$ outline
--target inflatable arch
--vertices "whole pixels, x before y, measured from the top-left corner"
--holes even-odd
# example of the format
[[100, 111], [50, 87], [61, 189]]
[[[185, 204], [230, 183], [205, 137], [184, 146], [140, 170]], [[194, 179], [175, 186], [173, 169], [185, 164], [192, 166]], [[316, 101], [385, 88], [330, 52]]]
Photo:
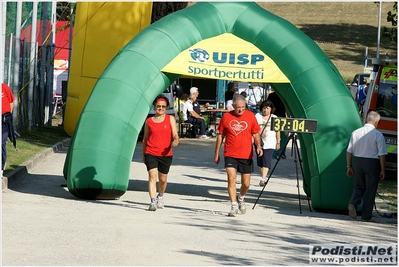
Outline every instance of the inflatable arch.
[[151, 20], [152, 2], [79, 2], [77, 5], [75, 21], [75, 26], [76, 31], [74, 33], [72, 51], [68, 76], [68, 91], [67, 104], [68, 108], [65, 109], [63, 125], [66, 133], [71, 136], [75, 129], [79, 117], [96, 82], [114, 56], [135, 36], [146, 27], [151, 24]]
[[361, 124], [356, 105], [338, 71], [328, 58], [313, 41], [289, 22], [272, 14], [253, 3], [210, 3], [200, 2], [190, 7], [167, 16], [143, 30], [122, 49], [110, 63], [97, 82], [81, 114], [71, 142], [64, 167], [64, 172], [70, 192], [79, 198], [100, 199], [115, 199], [126, 192], [129, 178], [130, 165], [138, 135], [149, 111], [154, 98], [178, 78], [178, 74], [164, 73], [160, 71], [182, 51], [202, 40], [226, 33], [230, 33], [253, 44], [271, 58], [292, 83], [276, 83], [272, 84], [293, 117], [313, 119], [318, 119], [318, 130], [316, 134], [299, 134], [306, 185], [304, 189], [311, 198], [313, 208], [317, 210], [346, 210], [353, 184], [352, 180], [346, 177], [345, 151], [351, 132]]

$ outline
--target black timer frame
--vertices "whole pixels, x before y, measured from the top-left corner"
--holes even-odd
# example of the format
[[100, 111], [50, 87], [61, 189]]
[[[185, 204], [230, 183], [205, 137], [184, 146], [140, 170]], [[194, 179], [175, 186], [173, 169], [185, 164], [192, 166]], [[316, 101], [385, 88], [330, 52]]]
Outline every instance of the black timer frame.
[[[314, 126], [314, 130], [310, 131], [312, 132], [306, 131], [289, 131], [289, 136], [287, 141], [282, 151], [285, 151], [288, 144], [290, 140], [292, 140], [292, 144], [291, 157], [294, 153], [294, 158], [296, 174], [297, 181], [298, 197], [299, 204], [300, 214], [302, 214], [301, 204], [300, 191], [299, 181], [298, 168], [298, 159], [299, 163], [303, 180], [306, 188], [306, 180], [305, 182], [302, 163], [302, 159], [300, 155], [297, 136], [297, 132], [306, 133], [316, 133], [317, 121], [313, 120], [310, 120]], [[277, 157], [277, 161], [274, 166], [269, 175], [256, 201], [252, 209], [254, 209], [271, 177], [278, 164], [282, 157], [282, 152]], [[310, 212], [312, 211], [310, 203], [310, 197], [306, 194], [307, 199]], [[272, 118], [272, 122], [271, 123], [273, 131], [275, 124], [274, 122], [276, 118]], [[285, 119], [284, 117], [279, 119]], [[296, 120], [291, 118], [290, 118], [292, 120]], [[303, 118], [299, 120], [304, 120]]]

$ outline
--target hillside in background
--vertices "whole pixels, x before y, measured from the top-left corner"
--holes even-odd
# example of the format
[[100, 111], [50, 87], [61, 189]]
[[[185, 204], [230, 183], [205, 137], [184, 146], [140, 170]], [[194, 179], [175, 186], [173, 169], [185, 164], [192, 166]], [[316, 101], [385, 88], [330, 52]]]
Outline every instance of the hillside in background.
[[[270, 12], [289, 21], [314, 40], [332, 61], [339, 70], [342, 76], [347, 82], [352, 79], [355, 73], [363, 72], [365, 56], [365, 50], [368, 46], [368, 51], [369, 65], [371, 65], [371, 58], [376, 57], [378, 25], [378, 5], [373, 2], [305, 2], [301, 3], [297, 2], [280, 2], [276, 3], [270, 2], [259, 2], [258, 4]], [[387, 52], [391, 58], [397, 58], [397, 43], [393, 42], [386, 38], [381, 38], [380, 45], [380, 54], [384, 56]], [[390, 23], [386, 22], [386, 13], [391, 10], [393, 6], [393, 2], [384, 2], [382, 7], [381, 24], [383, 26], [390, 27]]]

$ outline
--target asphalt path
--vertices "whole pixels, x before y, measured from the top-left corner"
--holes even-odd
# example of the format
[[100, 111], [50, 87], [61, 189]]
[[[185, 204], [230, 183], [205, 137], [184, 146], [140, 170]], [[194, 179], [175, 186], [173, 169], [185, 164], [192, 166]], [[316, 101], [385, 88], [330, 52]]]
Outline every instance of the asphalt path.
[[204, 266], [227, 265], [309, 265], [309, 244], [329, 244], [338, 245], [361, 244], [397, 244], [397, 219], [380, 217], [374, 212], [372, 222], [353, 221], [347, 214], [334, 214], [317, 212], [309, 209], [307, 198], [302, 189], [302, 179], [299, 180], [300, 195], [297, 186], [296, 165], [290, 153], [291, 145], [287, 150], [287, 159], [280, 161], [258, 203], [252, 208], [262, 189], [258, 184], [260, 171], [253, 172], [250, 189], [246, 197], [247, 213], [232, 217], [227, 216], [230, 206], [227, 191], [227, 184], [223, 161], [217, 166], [213, 161], [215, 138], [207, 140], [182, 139], [178, 147], [174, 148], [174, 157], [168, 180], [164, 209], [153, 212], [147, 211], [149, 204], [146, 169], [141, 160], [141, 143], [137, 144], [131, 166], [128, 191], [117, 200], [81, 200], [69, 193], [62, 174], [67, 148], [62, 148], [46, 157], [26, 175], [14, 182], [2, 193], [2, 265], [98, 266], [111, 265], [115, 266], [172, 265]]

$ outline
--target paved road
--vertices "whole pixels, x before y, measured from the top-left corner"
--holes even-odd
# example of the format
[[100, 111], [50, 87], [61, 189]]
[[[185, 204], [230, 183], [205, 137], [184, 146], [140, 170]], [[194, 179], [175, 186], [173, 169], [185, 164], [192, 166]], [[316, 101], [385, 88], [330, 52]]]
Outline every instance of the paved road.
[[128, 191], [119, 199], [111, 201], [91, 201], [78, 199], [68, 192], [62, 173], [66, 152], [65, 148], [49, 155], [24, 177], [16, 182], [2, 194], [2, 265], [92, 265], [235, 265], [307, 265], [309, 261], [309, 244], [324, 243], [340, 245], [397, 243], [397, 220], [379, 217], [375, 212], [373, 222], [352, 221], [348, 215], [310, 212], [305, 195], [301, 189], [301, 202], [302, 214], [300, 214], [294, 161], [290, 155], [279, 163], [258, 204], [252, 209], [261, 189], [258, 185], [259, 172], [255, 171], [246, 200], [248, 204], [247, 214], [232, 218], [226, 216], [230, 208], [227, 193], [226, 175], [222, 165], [217, 166], [213, 163], [214, 139], [206, 140], [184, 139], [174, 151], [174, 159], [165, 196], [165, 209], [154, 212], [147, 211], [149, 200], [147, 189], [147, 175], [145, 167], [141, 160], [141, 142], [137, 145], [131, 167]]

